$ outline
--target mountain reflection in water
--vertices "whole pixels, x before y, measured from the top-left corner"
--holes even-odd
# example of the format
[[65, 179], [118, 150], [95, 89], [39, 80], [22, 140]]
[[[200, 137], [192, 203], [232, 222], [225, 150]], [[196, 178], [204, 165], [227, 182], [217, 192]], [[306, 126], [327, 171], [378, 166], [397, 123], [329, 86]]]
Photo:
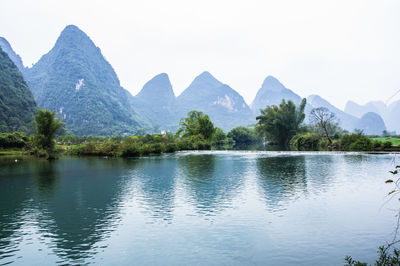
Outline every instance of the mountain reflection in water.
[[[324, 263], [341, 264], [344, 256], [350, 254], [372, 261], [377, 247], [386, 240], [395, 221], [393, 213], [388, 208], [382, 209], [382, 199], [387, 190], [383, 182], [385, 173], [390, 170], [394, 157], [390, 155], [383, 156], [348, 154], [212, 152], [183, 152], [167, 155], [125, 159], [83, 158], [65, 158], [53, 162], [22, 158], [17, 161], [6, 157], [0, 158], [0, 264], [10, 263], [51, 265], [56, 264], [173, 264], [241, 265], [249, 263], [262, 265], [266, 264], [305, 265]], [[292, 243], [302, 243], [299, 247]]]

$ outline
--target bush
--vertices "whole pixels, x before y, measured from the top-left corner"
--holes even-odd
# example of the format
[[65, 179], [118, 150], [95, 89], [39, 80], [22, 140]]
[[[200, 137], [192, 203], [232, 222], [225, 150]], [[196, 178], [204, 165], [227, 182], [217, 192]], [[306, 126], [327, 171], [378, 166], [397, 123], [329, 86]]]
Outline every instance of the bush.
[[197, 150], [211, 150], [211, 144], [209, 142], [200, 140], [196, 142], [193, 145], [196, 151]]
[[195, 148], [192, 142], [188, 139], [184, 139], [180, 140], [177, 144], [177, 145], [180, 151], [181, 150], [194, 150]]
[[121, 156], [126, 157], [133, 157], [138, 156], [140, 155], [140, 151], [141, 145], [137, 143], [133, 142], [129, 142], [131, 143], [124, 143], [122, 147], [122, 149]]
[[306, 134], [300, 134], [293, 137], [290, 142], [290, 147], [295, 150], [302, 151], [316, 151], [321, 149], [325, 149], [325, 147], [322, 147], [321, 142], [322, 144], [322, 137], [318, 134], [312, 133], [308, 133]]
[[164, 147], [161, 143], [153, 143], [155, 144], [150, 144], [150, 149], [151, 153], [155, 153], [160, 154], [164, 151], [165, 148]]
[[344, 134], [340, 139], [339, 144], [340, 150], [345, 151], [372, 151], [373, 149], [373, 144], [370, 138], [369, 138], [365, 136], [360, 133], [351, 133], [349, 134]]
[[364, 139], [359, 139], [355, 141], [355, 142], [350, 145], [349, 150], [352, 151], [372, 151], [373, 149], [373, 145], [370, 139], [368, 138], [362, 138]]
[[13, 148], [22, 148], [26, 147], [29, 141], [29, 139], [24, 132], [15, 132], [13, 133], [0, 133], [0, 148], [6, 148], [4, 149]]
[[150, 144], [143, 144], [143, 146], [142, 144], [140, 148], [139, 152], [140, 150], [140, 155], [150, 155], [148, 154], [152, 153], [152, 148]]
[[379, 141], [375, 140], [371, 143], [373, 143], [373, 146], [374, 150], [378, 149], [382, 147], [382, 143]]
[[383, 149], [387, 149], [392, 147], [392, 142], [390, 141], [386, 141], [384, 142], [383, 143]]
[[109, 156], [116, 157], [120, 152], [120, 146], [118, 142], [110, 141], [106, 142], [96, 145], [96, 152], [95, 150], [96, 155], [101, 156]]
[[173, 143], [168, 143], [165, 148], [165, 152], [170, 153], [174, 152], [178, 150], [178, 148], [177, 144]]

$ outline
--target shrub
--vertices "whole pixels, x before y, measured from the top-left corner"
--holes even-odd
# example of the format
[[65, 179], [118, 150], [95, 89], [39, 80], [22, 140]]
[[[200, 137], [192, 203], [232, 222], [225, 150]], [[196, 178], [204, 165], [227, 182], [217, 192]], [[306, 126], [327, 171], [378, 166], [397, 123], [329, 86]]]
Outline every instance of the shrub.
[[110, 141], [102, 143], [96, 146], [96, 155], [101, 156], [111, 156], [115, 157], [119, 154], [120, 148], [120, 146], [118, 142], [112, 141]]
[[371, 143], [373, 143], [373, 147], [375, 150], [381, 148], [382, 147], [382, 143], [380, 141], [376, 140], [375, 140]]
[[24, 132], [16, 132], [12, 133], [0, 133], [0, 148], [22, 148], [26, 147], [29, 141], [29, 139]]
[[131, 157], [138, 156], [140, 155], [140, 151], [141, 145], [137, 143], [133, 142], [128, 142], [123, 144], [122, 149], [121, 156], [126, 157]]
[[387, 149], [392, 147], [392, 142], [390, 141], [386, 141], [384, 142], [383, 143], [383, 149]]
[[150, 151], [151, 153], [155, 153], [159, 154], [163, 152], [164, 150], [164, 146], [160, 143], [153, 143], [155, 144], [150, 144]]
[[140, 155], [147, 155], [151, 153], [152, 153], [152, 148], [150, 144], [143, 144], [142, 146], [141, 144], [139, 151], [140, 151]]
[[373, 149], [373, 145], [370, 139], [368, 138], [362, 138], [355, 141], [355, 142], [350, 145], [349, 150], [352, 151], [372, 151]]
[[181, 139], [177, 144], [177, 145], [180, 151], [181, 150], [194, 150], [195, 148], [192, 142], [188, 139]]
[[373, 149], [373, 145], [372, 140], [365, 136], [360, 133], [352, 133], [348, 134], [343, 134], [339, 142], [340, 150], [347, 151], [372, 151]]
[[178, 150], [178, 148], [177, 144], [173, 143], [168, 143], [165, 148], [165, 152], [169, 153], [176, 152], [174, 151]]
[[291, 148], [300, 151], [314, 151], [319, 150], [324, 147], [321, 147], [322, 137], [318, 134], [312, 133], [309, 133], [305, 134], [300, 134], [295, 136], [291, 139], [290, 144]]

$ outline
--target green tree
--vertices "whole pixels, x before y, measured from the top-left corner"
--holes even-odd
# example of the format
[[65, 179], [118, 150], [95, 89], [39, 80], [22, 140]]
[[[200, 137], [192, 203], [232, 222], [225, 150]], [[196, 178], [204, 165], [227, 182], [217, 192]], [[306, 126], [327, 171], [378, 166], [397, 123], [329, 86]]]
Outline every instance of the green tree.
[[339, 143], [340, 150], [345, 151], [372, 151], [374, 147], [373, 143], [371, 139], [360, 133], [348, 133], [350, 134], [345, 134], [341, 136]]
[[207, 114], [205, 114], [202, 112], [193, 110], [189, 112], [187, 118], [182, 118], [179, 124], [180, 128], [177, 133], [177, 135], [182, 135], [183, 138], [188, 138], [196, 136], [197, 137], [204, 140], [211, 141], [215, 131], [214, 125]]
[[212, 146], [214, 149], [221, 150], [231, 149], [233, 147], [234, 141], [225, 134], [221, 128], [217, 127], [216, 126], [215, 131], [212, 140]]
[[34, 116], [36, 123], [36, 132], [35, 141], [37, 148], [45, 150], [49, 155], [53, 152], [55, 147], [55, 141], [54, 139], [58, 131], [64, 127], [64, 123], [55, 117], [56, 112], [51, 112], [48, 110], [44, 110], [38, 109], [38, 113]]
[[301, 123], [304, 121], [305, 116], [304, 111], [306, 103], [306, 99], [303, 99], [301, 103], [298, 107], [290, 100], [287, 103], [284, 99], [279, 106], [274, 105], [272, 106], [267, 106], [265, 109], [261, 110], [261, 115], [256, 117], [257, 121], [256, 130], [264, 137], [266, 141], [276, 143], [280, 148], [284, 149], [288, 149], [290, 139], [294, 136], [299, 132]]
[[241, 126], [233, 128], [227, 135], [230, 138], [232, 138], [235, 144], [234, 143], [234, 148], [237, 149], [251, 149], [252, 147], [257, 145], [259, 141], [256, 130], [251, 128]]

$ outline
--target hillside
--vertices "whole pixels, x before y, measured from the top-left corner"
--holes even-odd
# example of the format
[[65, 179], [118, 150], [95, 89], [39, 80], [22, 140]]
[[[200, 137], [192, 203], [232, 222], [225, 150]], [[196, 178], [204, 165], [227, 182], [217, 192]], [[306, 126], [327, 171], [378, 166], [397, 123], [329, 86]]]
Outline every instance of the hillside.
[[36, 105], [31, 92], [18, 68], [4, 51], [0, 47], [0, 132], [26, 131], [25, 132], [31, 131], [30, 124], [32, 122], [36, 109]]

